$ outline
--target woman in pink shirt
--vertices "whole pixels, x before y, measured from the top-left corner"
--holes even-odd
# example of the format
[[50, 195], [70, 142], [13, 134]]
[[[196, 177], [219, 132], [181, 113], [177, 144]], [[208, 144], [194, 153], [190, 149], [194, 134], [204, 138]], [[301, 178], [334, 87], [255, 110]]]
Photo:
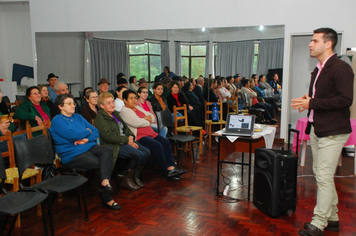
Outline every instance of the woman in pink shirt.
[[[151, 127], [157, 134], [158, 132], [158, 128], [157, 123], [156, 116], [152, 108], [151, 102], [147, 100], [148, 94], [148, 89], [145, 87], [140, 87], [137, 92], [138, 98], [137, 102], [137, 106], [141, 107], [141, 108], [150, 113], [154, 116], [154, 120], [152, 124], [151, 122]], [[161, 136], [166, 137], [167, 133], [167, 127], [163, 127], [160, 131], [159, 133]]]

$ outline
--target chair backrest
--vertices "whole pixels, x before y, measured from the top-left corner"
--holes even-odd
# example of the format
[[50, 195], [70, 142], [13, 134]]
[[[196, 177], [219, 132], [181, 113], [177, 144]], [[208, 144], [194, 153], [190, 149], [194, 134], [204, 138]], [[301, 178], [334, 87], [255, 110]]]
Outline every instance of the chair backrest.
[[43, 125], [32, 127], [31, 126], [28, 120], [27, 119], [26, 124], [27, 138], [30, 139], [33, 137], [33, 132], [42, 131], [43, 134], [48, 137], [48, 133], [46, 125], [43, 121], [42, 124]]
[[[177, 133], [176, 129], [178, 126], [178, 121], [180, 120], [184, 120], [184, 126], [188, 126], [188, 118], [187, 107], [185, 103], [182, 107], [178, 107], [174, 106], [173, 108], [174, 118], [174, 131], [176, 135]], [[178, 112], [182, 114], [182, 116], [178, 117], [177, 114]]]
[[249, 109], [251, 105], [250, 103], [250, 99], [248, 94], [246, 93], [242, 93], [241, 99], [242, 99], [243, 104], [246, 109]]
[[223, 120], [223, 108], [222, 101], [216, 102], [209, 102], [205, 101], [205, 118], [206, 120], [210, 120], [208, 116], [210, 115], [208, 114], [212, 114], [212, 109], [209, 108], [213, 105], [211, 104], [217, 103], [219, 107], [219, 120]]
[[230, 112], [234, 112], [238, 113], [239, 108], [238, 107], [238, 97], [235, 96], [231, 98], [227, 97], [227, 111]]
[[158, 133], [163, 127], [172, 128], [173, 128], [173, 124], [172, 117], [171, 113], [169, 109], [164, 109], [166, 110], [160, 111], [155, 112], [157, 119]]
[[28, 99], [26, 95], [16, 95], [16, 100], [20, 100], [22, 102], [19, 102], [19, 103], [27, 101]]
[[21, 184], [21, 181], [23, 172], [32, 165], [41, 163], [42, 164], [52, 165], [53, 164], [52, 148], [48, 139], [44, 134], [35, 137], [30, 139], [22, 140], [15, 140], [14, 143], [15, 154], [19, 173], [19, 180]]
[[2, 155], [4, 157], [9, 157], [9, 162], [10, 166], [8, 167], [13, 168], [16, 166], [15, 161], [14, 149], [13, 144], [12, 136], [11, 131], [7, 130], [6, 134], [4, 136], [0, 136], [0, 141], [5, 141], [7, 142], [8, 150], [7, 152], [3, 152]]

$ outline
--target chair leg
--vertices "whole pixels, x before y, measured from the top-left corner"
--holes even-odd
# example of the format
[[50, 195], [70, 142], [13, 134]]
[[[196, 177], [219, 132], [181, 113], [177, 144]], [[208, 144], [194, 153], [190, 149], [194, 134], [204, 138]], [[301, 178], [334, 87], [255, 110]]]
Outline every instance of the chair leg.
[[10, 236], [13, 229], [17, 220], [19, 214], [16, 214], [14, 217], [14, 219], [12, 223], [8, 232], [8, 235]]
[[200, 130], [200, 135], [199, 146], [200, 154], [203, 154], [203, 149], [202, 145], [203, 137], [202, 130]]
[[85, 219], [88, 223], [89, 219], [88, 213], [87, 206], [85, 191], [85, 187], [83, 186], [82, 185], [81, 190], [83, 199], [84, 207], [85, 215]]
[[211, 148], [211, 132], [212, 134], [211, 127], [211, 122], [209, 125], [209, 148]]
[[180, 164], [179, 159], [180, 157], [179, 156], [178, 143], [175, 143], [176, 150], [177, 156], [176, 154], [177, 163], [177, 167], [180, 168]]
[[76, 189], [77, 195], [78, 208], [78, 212], [81, 212], [82, 211], [81, 206], [80, 193], [79, 189]]
[[51, 236], [54, 236], [54, 228], [53, 223], [52, 208], [52, 203], [54, 200], [55, 199], [51, 196], [49, 196], [48, 199], [48, 213], [50, 222], [50, 226]]
[[44, 231], [45, 236], [49, 235], [48, 234], [47, 224], [46, 220], [45, 207], [45, 202], [42, 202], [41, 204], [42, 216]]
[[193, 142], [191, 141], [190, 143], [192, 156], [193, 160], [193, 164], [195, 164], [194, 150], [193, 146]]

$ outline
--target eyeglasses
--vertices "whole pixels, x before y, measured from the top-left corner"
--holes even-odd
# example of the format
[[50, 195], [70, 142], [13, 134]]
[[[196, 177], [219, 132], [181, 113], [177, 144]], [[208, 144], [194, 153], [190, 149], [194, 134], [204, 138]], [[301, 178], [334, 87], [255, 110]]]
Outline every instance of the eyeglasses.
[[148, 94], [148, 91], [143, 91], [140, 93]]
[[110, 101], [110, 102], [103, 103], [106, 105], [114, 105], [115, 104], [114, 101]]
[[73, 102], [68, 102], [70, 103], [63, 103], [70, 106], [74, 105], [74, 106], [78, 105]]

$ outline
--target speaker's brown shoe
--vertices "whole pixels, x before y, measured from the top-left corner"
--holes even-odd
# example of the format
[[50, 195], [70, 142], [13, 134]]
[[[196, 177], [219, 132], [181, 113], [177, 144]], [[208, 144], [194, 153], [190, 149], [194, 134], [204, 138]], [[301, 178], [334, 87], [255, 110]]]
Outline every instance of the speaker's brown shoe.
[[309, 224], [308, 228], [304, 230], [300, 230], [299, 233], [300, 235], [305, 236], [322, 236], [324, 235], [322, 230], [315, 226], [311, 224]]
[[[326, 229], [327, 230], [338, 232], [339, 232], [339, 221], [328, 221], [328, 225], [327, 226], [324, 230]], [[307, 229], [310, 224], [310, 222], [306, 222], [304, 225], [304, 228]]]

